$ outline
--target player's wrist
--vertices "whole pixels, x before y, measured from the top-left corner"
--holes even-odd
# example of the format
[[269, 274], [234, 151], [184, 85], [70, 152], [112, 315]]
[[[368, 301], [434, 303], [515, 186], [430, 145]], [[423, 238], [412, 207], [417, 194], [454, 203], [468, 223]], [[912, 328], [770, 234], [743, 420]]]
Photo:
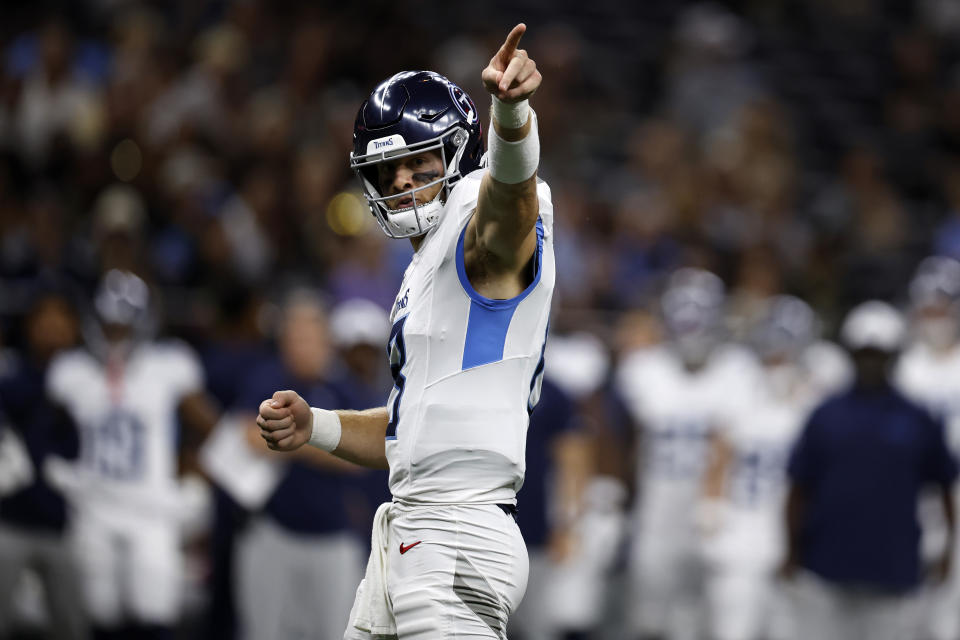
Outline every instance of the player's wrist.
[[[492, 123], [489, 132], [487, 162], [490, 174], [496, 181], [506, 184], [517, 184], [527, 181], [535, 175], [539, 164], [540, 145], [536, 113], [526, 105], [529, 122], [529, 131], [522, 139], [514, 141], [504, 140]], [[492, 119], [503, 127], [512, 128], [499, 120], [494, 110]], [[524, 126], [528, 121], [524, 120], [520, 126]], [[494, 96], [494, 106], [498, 102]], [[527, 100], [521, 101], [526, 104]]]
[[342, 433], [342, 425], [338, 414], [334, 411], [311, 407], [311, 434], [307, 444], [331, 452], [336, 449], [340, 442]]
[[491, 113], [494, 120], [500, 127], [508, 129], [520, 129], [527, 123], [531, 116], [532, 111], [529, 105], [529, 100], [525, 99], [514, 103], [506, 102], [501, 100], [494, 95], [492, 99]]

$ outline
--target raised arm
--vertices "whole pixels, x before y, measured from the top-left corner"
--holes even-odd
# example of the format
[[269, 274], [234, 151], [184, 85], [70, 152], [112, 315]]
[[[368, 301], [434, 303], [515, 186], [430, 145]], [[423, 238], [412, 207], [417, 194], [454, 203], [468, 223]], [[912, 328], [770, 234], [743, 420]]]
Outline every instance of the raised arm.
[[[309, 442], [345, 460], [368, 467], [383, 469], [388, 468], [385, 452], [385, 436], [389, 417], [385, 407], [370, 409], [363, 411], [328, 411], [311, 408], [301, 396], [292, 390], [274, 392], [273, 397], [261, 402], [257, 423], [269, 448], [278, 451], [294, 451]], [[314, 420], [318, 422], [314, 431]]]
[[482, 73], [483, 86], [492, 95], [491, 126], [488, 132], [488, 172], [484, 175], [479, 192], [476, 214], [470, 221], [464, 243], [464, 260], [468, 277], [477, 292], [491, 298], [509, 298], [518, 294], [528, 285], [530, 274], [526, 269], [536, 249], [535, 227], [539, 211], [536, 171], [539, 161], [539, 140], [535, 116], [529, 105], [529, 99], [540, 86], [542, 76], [525, 50], [516, 48], [527, 27], [521, 23], [514, 28]]

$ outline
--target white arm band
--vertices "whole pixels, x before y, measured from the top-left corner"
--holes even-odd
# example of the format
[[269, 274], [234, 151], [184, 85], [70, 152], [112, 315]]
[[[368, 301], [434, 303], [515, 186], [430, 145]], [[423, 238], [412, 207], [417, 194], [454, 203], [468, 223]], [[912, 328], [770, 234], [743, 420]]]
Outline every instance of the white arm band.
[[308, 444], [329, 452], [337, 448], [340, 442], [342, 429], [340, 419], [337, 412], [311, 407], [312, 419], [312, 432]]
[[488, 142], [488, 165], [491, 176], [499, 182], [507, 184], [516, 184], [526, 181], [534, 175], [539, 163], [540, 147], [536, 114], [530, 107], [527, 100], [514, 104], [504, 103], [493, 97], [492, 118], [503, 128], [520, 128], [530, 119], [530, 130], [527, 136], [518, 141], [510, 142], [503, 139], [498, 135], [492, 121], [489, 131]]

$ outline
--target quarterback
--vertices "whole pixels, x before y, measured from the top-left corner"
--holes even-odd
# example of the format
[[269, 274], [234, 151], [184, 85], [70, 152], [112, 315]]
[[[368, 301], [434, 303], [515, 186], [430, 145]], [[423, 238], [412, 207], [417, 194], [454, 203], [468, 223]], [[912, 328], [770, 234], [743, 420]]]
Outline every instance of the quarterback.
[[385, 406], [358, 412], [312, 409], [294, 390], [279, 391], [261, 404], [257, 421], [269, 448], [287, 452], [309, 443], [357, 464], [388, 469], [393, 502], [380, 506], [374, 524], [372, 551], [344, 637], [348, 640], [384, 636], [406, 639], [467, 638], [504, 638], [507, 620], [525, 592], [529, 562], [515, 519], [516, 492], [524, 482], [527, 419], [539, 396], [549, 312], [555, 276], [552, 240], [552, 205], [549, 187], [535, 176], [539, 160], [537, 118], [527, 102], [543, 80], [534, 62], [518, 44], [527, 27], [518, 24], [482, 72], [483, 87], [493, 96], [487, 154], [483, 154], [479, 112], [470, 97], [445, 77], [426, 71], [400, 72], [378, 85], [358, 110], [350, 163], [360, 180], [374, 217], [389, 237], [410, 239], [415, 251], [391, 312], [392, 328], [387, 348], [394, 385]]

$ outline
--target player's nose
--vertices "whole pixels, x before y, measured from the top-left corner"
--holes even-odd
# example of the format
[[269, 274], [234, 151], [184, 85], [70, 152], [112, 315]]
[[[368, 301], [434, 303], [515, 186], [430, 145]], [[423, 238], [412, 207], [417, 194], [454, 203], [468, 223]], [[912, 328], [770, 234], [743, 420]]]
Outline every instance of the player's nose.
[[396, 170], [393, 177], [393, 181], [392, 185], [395, 193], [401, 192], [413, 188], [413, 171], [409, 168], [405, 166], [399, 166]]

